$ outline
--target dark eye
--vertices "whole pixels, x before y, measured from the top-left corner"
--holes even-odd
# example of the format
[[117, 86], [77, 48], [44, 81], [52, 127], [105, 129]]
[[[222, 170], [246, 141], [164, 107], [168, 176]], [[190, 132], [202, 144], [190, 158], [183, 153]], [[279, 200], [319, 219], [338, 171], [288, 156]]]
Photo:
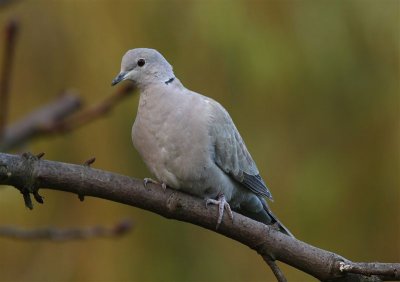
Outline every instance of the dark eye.
[[145, 64], [145, 60], [144, 59], [140, 59], [137, 61], [137, 65], [140, 67], [144, 66]]

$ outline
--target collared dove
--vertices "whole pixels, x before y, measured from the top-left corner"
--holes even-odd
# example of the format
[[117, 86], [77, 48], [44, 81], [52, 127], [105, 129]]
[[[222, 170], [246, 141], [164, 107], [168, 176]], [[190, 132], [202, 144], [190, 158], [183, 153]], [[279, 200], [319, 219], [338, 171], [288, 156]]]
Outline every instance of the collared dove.
[[121, 71], [112, 82], [112, 86], [124, 80], [131, 80], [140, 91], [140, 99], [136, 119], [132, 128], [132, 139], [134, 145], [148, 167], [165, 189], [167, 186], [206, 199], [206, 204], [218, 204], [218, 210], [217, 229], [221, 222], [225, 208], [233, 220], [232, 212], [230, 208], [265, 224], [275, 224], [282, 233], [293, 236], [280, 222], [271, 211], [263, 197], [273, 200], [271, 194], [260, 175], [256, 165], [244, 143], [228, 112], [217, 102], [212, 99], [187, 89], [182, 84], [175, 76], [172, 67], [160, 53], [153, 49], [139, 48], [128, 51], [122, 58]]

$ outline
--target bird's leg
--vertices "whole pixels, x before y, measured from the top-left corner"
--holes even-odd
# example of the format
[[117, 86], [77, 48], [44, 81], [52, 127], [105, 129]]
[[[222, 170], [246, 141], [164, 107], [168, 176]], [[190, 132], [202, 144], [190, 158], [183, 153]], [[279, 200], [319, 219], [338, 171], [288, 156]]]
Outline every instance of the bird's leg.
[[233, 214], [229, 204], [226, 200], [225, 196], [223, 194], [219, 194], [216, 200], [214, 199], [207, 199], [206, 202], [206, 209], [209, 203], [210, 204], [218, 205], [218, 218], [216, 228], [217, 230], [222, 221], [224, 212], [224, 208], [227, 211], [229, 216], [232, 221], [233, 219]]
[[165, 183], [161, 183], [151, 178], [144, 178], [143, 183], [144, 187], [146, 187], [148, 183], [152, 183], [154, 184], [161, 185], [161, 186], [165, 192], [165, 189], [166, 191], [167, 185]]

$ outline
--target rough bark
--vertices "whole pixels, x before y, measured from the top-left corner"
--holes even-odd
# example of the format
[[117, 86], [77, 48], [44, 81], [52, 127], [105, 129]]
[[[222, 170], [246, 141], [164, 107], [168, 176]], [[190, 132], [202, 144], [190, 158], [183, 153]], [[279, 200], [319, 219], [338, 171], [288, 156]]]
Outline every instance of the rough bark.
[[94, 169], [87, 165], [77, 165], [44, 160], [30, 154], [24, 154], [20, 156], [0, 153], [0, 183], [13, 186], [20, 190], [24, 197], [26, 204], [31, 207], [30, 194], [34, 194], [36, 201], [43, 202], [37, 189], [44, 188], [74, 193], [80, 197], [91, 196], [105, 199], [144, 209], [168, 218], [188, 222], [208, 229], [240, 242], [248, 246], [259, 253], [266, 260], [275, 259], [292, 266], [313, 276], [322, 281], [367, 281], [400, 280], [400, 263], [354, 263], [334, 253], [315, 247], [296, 239], [285, 235], [268, 226], [236, 213], [233, 221], [225, 217], [218, 230], [215, 229], [217, 211], [215, 206], [205, 209], [205, 202], [201, 199], [170, 189], [163, 190], [157, 185], [149, 183], [145, 188], [142, 180], [110, 172]]

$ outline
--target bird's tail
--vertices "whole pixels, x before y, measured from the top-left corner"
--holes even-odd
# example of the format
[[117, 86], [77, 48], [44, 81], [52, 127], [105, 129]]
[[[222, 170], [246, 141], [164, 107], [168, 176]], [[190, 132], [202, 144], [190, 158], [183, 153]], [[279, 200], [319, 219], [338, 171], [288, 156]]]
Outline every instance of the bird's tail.
[[289, 236], [294, 238], [294, 236], [279, 220], [271, 210], [268, 205], [264, 198], [259, 197], [260, 201], [262, 202], [263, 208], [260, 212], [250, 212], [246, 210], [241, 209], [239, 212], [246, 216], [247, 216], [255, 220], [263, 223], [269, 225], [275, 225], [279, 231]]
[[268, 205], [264, 198], [261, 199], [264, 209], [263, 213], [264, 212], [266, 212], [269, 216], [271, 219], [271, 220], [269, 224], [274, 224], [278, 226], [279, 231], [291, 237], [295, 238], [293, 234], [285, 227], [271, 210]]

